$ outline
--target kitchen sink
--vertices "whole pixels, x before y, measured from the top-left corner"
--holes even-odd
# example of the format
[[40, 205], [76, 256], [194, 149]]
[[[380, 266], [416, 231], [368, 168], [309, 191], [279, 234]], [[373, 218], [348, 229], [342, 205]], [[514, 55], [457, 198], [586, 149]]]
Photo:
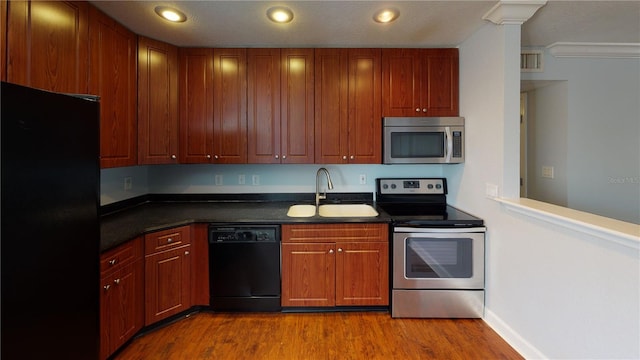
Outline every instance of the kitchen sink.
[[[322, 217], [374, 217], [379, 215], [377, 211], [372, 206], [365, 204], [328, 204], [324, 205], [320, 205], [318, 211], [318, 215]], [[305, 205], [299, 204], [290, 206], [286, 216], [293, 217], [313, 217], [316, 213], [316, 209], [314, 205]]]
[[379, 215], [377, 211], [371, 206], [366, 204], [328, 204], [319, 206], [319, 215], [323, 217], [374, 217]]
[[316, 213], [316, 209], [315, 205], [292, 205], [291, 207], [290, 205], [288, 212], [287, 211], [287, 216], [292, 217], [311, 217], [315, 215]]

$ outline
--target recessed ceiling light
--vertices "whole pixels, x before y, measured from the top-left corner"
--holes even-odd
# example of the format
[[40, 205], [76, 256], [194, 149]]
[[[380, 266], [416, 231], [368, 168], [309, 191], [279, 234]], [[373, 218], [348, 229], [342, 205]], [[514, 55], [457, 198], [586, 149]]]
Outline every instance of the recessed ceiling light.
[[272, 7], [267, 10], [267, 15], [270, 20], [274, 22], [281, 23], [287, 23], [293, 20], [293, 12], [289, 8], [280, 6], [275, 6], [277, 7]]
[[376, 12], [373, 17], [374, 21], [381, 23], [387, 23], [391, 22], [395, 20], [399, 17], [399, 12], [397, 9], [393, 8], [389, 8], [387, 9], [382, 9]]
[[176, 22], [185, 22], [187, 18], [185, 14], [178, 10], [170, 7], [162, 6], [155, 7], [155, 12], [160, 16], [165, 19], [169, 21]]

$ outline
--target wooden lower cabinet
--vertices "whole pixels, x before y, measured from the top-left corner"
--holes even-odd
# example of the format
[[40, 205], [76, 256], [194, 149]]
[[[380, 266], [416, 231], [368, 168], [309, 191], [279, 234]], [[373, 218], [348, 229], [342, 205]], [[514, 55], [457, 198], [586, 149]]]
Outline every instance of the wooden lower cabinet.
[[377, 306], [385, 306], [389, 304], [389, 259], [388, 224], [315, 224], [311, 225], [282, 225], [282, 307]]
[[151, 233], [145, 235], [145, 325], [150, 325], [158, 321], [179, 313], [188, 309], [192, 306], [191, 293], [191, 248], [190, 225]]
[[144, 319], [143, 313], [144, 301], [144, 276], [142, 256], [142, 238], [137, 238], [101, 255], [100, 310], [100, 359], [105, 359], [131, 338], [143, 327]]

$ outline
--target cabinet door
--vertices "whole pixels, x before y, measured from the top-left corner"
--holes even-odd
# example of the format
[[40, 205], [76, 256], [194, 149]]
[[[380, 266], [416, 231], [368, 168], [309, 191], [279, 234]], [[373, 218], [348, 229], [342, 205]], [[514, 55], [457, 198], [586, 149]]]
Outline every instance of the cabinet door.
[[100, 164], [102, 168], [137, 165], [137, 91], [136, 58], [137, 48], [136, 35], [125, 28], [95, 8], [90, 6], [89, 44], [90, 50], [90, 67], [89, 92], [100, 96]]
[[282, 292], [281, 303], [283, 307], [290, 306], [335, 306], [335, 244], [331, 243], [282, 243]]
[[247, 98], [246, 49], [214, 49], [214, 93], [214, 100], [213, 163], [247, 163]]
[[179, 154], [181, 163], [207, 163], [211, 162], [213, 151], [213, 49], [179, 48], [179, 112], [180, 134], [180, 150]]
[[178, 50], [175, 46], [144, 37], [139, 37], [138, 43], [138, 164], [169, 164], [178, 163]]
[[421, 102], [423, 109], [423, 113], [427, 116], [459, 116], [459, 88], [458, 84], [459, 80], [458, 49], [424, 49], [424, 55], [422, 55], [422, 75]]
[[133, 336], [142, 328], [144, 323], [143, 300], [143, 262], [139, 260], [121, 267], [110, 275], [101, 280], [101, 294], [100, 298], [101, 306], [100, 320], [101, 324], [101, 333], [100, 358], [105, 359]]
[[315, 163], [335, 164], [348, 163], [348, 107], [349, 103], [348, 92], [348, 53], [349, 49], [315, 49], [315, 140]]
[[422, 116], [419, 102], [420, 82], [420, 65], [418, 49], [382, 49], [382, 64], [383, 80], [382, 90], [383, 116]]
[[[7, 43], [7, 29], [5, 26], [0, 33], [0, 81], [7, 81], [6, 65]], [[2, 19], [2, 23], [7, 24], [8, 17], [7, 14], [7, 0], [0, 0], [0, 19]]]
[[145, 325], [148, 325], [176, 314], [191, 307], [191, 258], [190, 253], [191, 245], [186, 245], [175, 249], [160, 252], [145, 257], [145, 300], [146, 305], [145, 312]]
[[336, 306], [355, 305], [389, 305], [389, 280], [388, 276], [389, 264], [388, 242], [354, 243], [347, 242], [335, 244], [337, 248], [336, 267]]
[[2, 54], [7, 56], [6, 70], [8, 82], [57, 92], [88, 93], [88, 66], [89, 62], [88, 31], [89, 6], [86, 2], [70, 1], [11, 1], [2, 5], [8, 14], [6, 28], [7, 52]]
[[379, 49], [349, 49], [349, 87], [348, 92], [349, 96], [348, 129], [348, 162], [362, 164], [381, 164], [381, 137], [382, 119], [381, 108], [382, 86], [381, 77], [382, 73], [381, 66], [381, 53]]
[[280, 163], [280, 145], [281, 141], [280, 108], [281, 101], [280, 92], [280, 49], [248, 49], [248, 91], [247, 95], [248, 101], [248, 163], [259, 164]]
[[303, 163], [310, 164], [314, 163], [314, 49], [281, 49], [281, 136], [281, 163]]

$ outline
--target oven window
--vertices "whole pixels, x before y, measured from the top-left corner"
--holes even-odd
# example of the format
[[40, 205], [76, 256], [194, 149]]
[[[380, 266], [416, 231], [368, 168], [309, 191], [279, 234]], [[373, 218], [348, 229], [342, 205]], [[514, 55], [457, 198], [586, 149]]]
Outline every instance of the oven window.
[[405, 250], [406, 254], [405, 271], [407, 278], [412, 278], [416, 279], [425, 278], [472, 278], [472, 239], [468, 238], [407, 238]]
[[391, 158], [439, 158], [444, 157], [444, 140], [445, 134], [442, 132], [391, 132]]

